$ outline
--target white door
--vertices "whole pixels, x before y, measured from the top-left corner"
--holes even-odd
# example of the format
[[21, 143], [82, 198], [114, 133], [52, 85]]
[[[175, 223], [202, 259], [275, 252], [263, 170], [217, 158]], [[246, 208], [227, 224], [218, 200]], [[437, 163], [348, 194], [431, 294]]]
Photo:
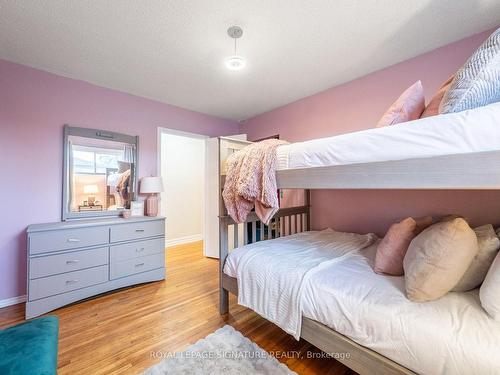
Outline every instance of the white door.
[[[204, 235], [204, 255], [208, 257], [219, 258], [219, 200], [221, 192], [220, 181], [219, 142], [220, 138], [209, 138], [206, 142], [206, 167], [205, 169], [206, 173], [205, 212]], [[233, 139], [237, 141], [247, 141], [247, 134], [241, 134], [232, 136], [224, 137]], [[242, 234], [239, 238], [243, 238]]]

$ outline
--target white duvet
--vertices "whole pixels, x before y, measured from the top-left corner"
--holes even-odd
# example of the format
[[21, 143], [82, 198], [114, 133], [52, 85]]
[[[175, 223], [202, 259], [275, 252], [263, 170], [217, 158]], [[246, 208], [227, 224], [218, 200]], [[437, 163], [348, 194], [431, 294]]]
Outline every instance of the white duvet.
[[500, 149], [500, 102], [486, 106], [461, 112], [429, 117], [396, 125], [372, 129], [281, 146], [277, 148], [278, 169], [290, 169], [327, 166], [409, 159], [448, 155], [491, 151]]
[[381, 276], [374, 273], [372, 267], [376, 249], [374, 245], [331, 267], [326, 268], [311, 278], [304, 292], [304, 316], [318, 321], [349, 337], [358, 343], [376, 351], [420, 374], [471, 374], [483, 375], [500, 373], [500, 324], [489, 317], [481, 307], [478, 296], [478, 289], [465, 293], [450, 293], [436, 301], [424, 303], [413, 303], [405, 297], [404, 277]]
[[318, 232], [313, 231], [256, 243], [236, 249], [232, 252], [225, 265], [225, 272], [238, 279], [238, 304], [250, 308], [299, 340], [301, 331], [302, 315], [303, 288], [307, 285], [308, 279], [323, 268], [341, 260], [352, 252], [368, 246], [376, 240], [376, 236], [372, 234], [363, 235], [339, 232], [329, 229]]
[[[450, 293], [436, 301], [425, 303], [413, 303], [406, 298], [404, 288], [404, 278], [378, 275], [371, 270], [376, 247], [376, 243], [360, 251], [353, 251], [313, 273], [307, 279], [302, 288], [301, 308], [303, 316], [316, 320], [361, 344], [420, 374], [474, 374], [483, 375], [500, 373], [500, 324], [489, 317], [481, 307], [477, 290], [465, 293]], [[267, 242], [266, 248], [274, 248], [271, 241], [263, 241], [253, 245], [240, 248], [231, 253], [226, 263], [225, 271], [229, 276], [236, 277], [240, 259], [248, 252], [252, 252]], [[273, 250], [275, 258], [281, 261], [287, 257], [288, 246], [284, 243]], [[309, 234], [297, 234], [296, 240]]]

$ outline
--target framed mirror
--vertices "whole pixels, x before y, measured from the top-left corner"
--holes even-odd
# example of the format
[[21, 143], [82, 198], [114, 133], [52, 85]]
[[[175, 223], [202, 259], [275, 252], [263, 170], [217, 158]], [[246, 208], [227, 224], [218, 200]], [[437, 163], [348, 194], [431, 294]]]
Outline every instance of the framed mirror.
[[138, 137], [101, 130], [74, 127], [65, 124], [64, 129], [62, 220], [110, 216], [119, 216], [122, 210], [130, 208], [130, 202], [136, 199], [137, 188]]

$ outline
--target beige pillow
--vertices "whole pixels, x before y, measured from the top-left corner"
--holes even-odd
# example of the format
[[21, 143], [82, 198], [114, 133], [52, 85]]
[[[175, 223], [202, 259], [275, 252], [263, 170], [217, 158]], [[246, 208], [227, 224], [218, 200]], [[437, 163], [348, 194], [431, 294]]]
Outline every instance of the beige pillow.
[[477, 254], [474, 258], [471, 264], [457, 285], [451, 290], [457, 292], [462, 292], [474, 289], [480, 286], [484, 279], [500, 247], [500, 241], [497, 236], [493, 227], [490, 223], [473, 229], [477, 237], [479, 250]]
[[479, 297], [482, 306], [487, 312], [491, 317], [500, 322], [500, 254], [497, 254], [488, 272], [480, 289]]
[[432, 301], [441, 298], [457, 284], [465, 273], [478, 251], [478, 246], [476, 234], [469, 226], [466, 221], [459, 217], [451, 221], [441, 222], [433, 225], [422, 232], [411, 242], [403, 262], [407, 295], [410, 300], [418, 302]]
[[468, 221], [464, 216], [455, 214], [447, 214], [449, 215], [442, 216], [439, 220], [440, 222], [444, 222], [451, 221], [457, 218], [461, 218], [465, 220], [466, 221]]

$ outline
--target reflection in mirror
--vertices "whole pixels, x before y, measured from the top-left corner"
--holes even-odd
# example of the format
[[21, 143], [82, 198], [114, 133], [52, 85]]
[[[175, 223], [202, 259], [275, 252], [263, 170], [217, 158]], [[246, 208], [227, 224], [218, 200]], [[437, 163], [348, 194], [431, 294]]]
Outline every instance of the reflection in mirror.
[[135, 177], [134, 175], [136, 159], [136, 145], [112, 140], [91, 138], [69, 135], [67, 144], [68, 150], [68, 165], [69, 169], [68, 194], [69, 211], [73, 213], [82, 212], [88, 212], [115, 211], [130, 208], [130, 202], [133, 198]]

